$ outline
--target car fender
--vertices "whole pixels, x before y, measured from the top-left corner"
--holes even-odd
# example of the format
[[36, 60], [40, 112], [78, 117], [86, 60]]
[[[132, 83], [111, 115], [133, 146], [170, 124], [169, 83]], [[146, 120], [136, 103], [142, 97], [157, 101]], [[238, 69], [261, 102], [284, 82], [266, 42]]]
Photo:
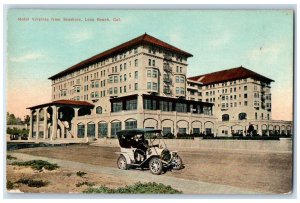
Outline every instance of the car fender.
[[119, 153], [119, 154], [124, 156], [126, 160], [127, 164], [131, 164], [131, 160], [129, 155], [125, 153]]

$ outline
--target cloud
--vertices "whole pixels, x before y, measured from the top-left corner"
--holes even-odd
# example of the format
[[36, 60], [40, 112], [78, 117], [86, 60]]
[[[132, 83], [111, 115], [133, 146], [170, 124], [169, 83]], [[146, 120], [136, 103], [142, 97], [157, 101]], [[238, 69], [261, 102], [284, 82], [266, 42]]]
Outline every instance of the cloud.
[[17, 57], [12, 57], [11, 56], [10, 61], [14, 62], [19, 63], [25, 62], [38, 59], [41, 58], [45, 57], [44, 56], [42, 53], [38, 52], [29, 52], [25, 54]]
[[93, 33], [85, 30], [83, 31], [82, 31], [70, 34], [71, 35], [67, 36], [68, 40], [72, 42], [73, 43], [80, 43], [88, 40], [92, 38], [93, 37]]

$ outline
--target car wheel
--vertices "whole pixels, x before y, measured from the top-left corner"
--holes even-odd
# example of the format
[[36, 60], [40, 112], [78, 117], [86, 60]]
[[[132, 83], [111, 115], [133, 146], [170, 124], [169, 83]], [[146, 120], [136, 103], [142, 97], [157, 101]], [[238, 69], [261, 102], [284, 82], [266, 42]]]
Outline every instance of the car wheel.
[[180, 170], [182, 167], [182, 160], [180, 156], [178, 155], [174, 157], [173, 160], [173, 164], [172, 165], [174, 170]]
[[117, 161], [117, 165], [119, 169], [126, 170], [128, 169], [128, 167], [125, 157], [122, 155], [120, 155]]
[[163, 165], [160, 159], [156, 157], [155, 157], [151, 159], [149, 163], [149, 168], [152, 174], [159, 175], [161, 174], [163, 167]]

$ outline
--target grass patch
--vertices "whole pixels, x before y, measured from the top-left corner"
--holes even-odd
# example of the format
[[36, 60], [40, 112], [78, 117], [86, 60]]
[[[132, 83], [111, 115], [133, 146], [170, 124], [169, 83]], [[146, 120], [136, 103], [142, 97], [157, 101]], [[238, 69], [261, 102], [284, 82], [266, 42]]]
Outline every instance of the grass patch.
[[50, 170], [54, 170], [60, 167], [56, 164], [53, 164], [46, 161], [40, 160], [30, 160], [32, 161], [20, 162], [13, 162], [12, 165], [23, 166], [30, 166], [32, 169], [42, 171], [43, 169]]
[[83, 191], [83, 193], [93, 193], [112, 194], [181, 194], [182, 192], [175, 189], [170, 186], [166, 186], [166, 185], [160, 183], [158, 184], [154, 182], [145, 183], [141, 183], [139, 182], [135, 184], [130, 186], [121, 187], [116, 189], [112, 189], [105, 186], [102, 186], [98, 188], [89, 188]]
[[87, 185], [89, 187], [95, 186], [95, 183], [91, 182], [83, 181], [85, 182], [80, 182], [76, 184], [76, 187], [82, 187], [80, 186]]
[[84, 177], [87, 173], [80, 171], [79, 171], [75, 174], [80, 177]]
[[48, 182], [41, 180], [35, 180], [27, 178], [22, 178], [20, 179], [14, 183], [28, 185], [30, 187], [36, 187], [38, 188], [46, 186], [48, 183]]
[[7, 155], [6, 159], [7, 157], [7, 160], [16, 160], [17, 158], [10, 155]]
[[10, 181], [7, 181], [6, 186], [7, 190], [12, 190], [14, 187], [14, 183]]

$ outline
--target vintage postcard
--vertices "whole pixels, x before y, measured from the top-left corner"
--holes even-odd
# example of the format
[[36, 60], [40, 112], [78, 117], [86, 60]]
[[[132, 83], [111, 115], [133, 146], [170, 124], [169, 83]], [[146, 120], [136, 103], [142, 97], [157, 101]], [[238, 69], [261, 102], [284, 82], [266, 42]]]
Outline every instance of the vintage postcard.
[[16, 9], [10, 8], [7, 12], [7, 29], [6, 70], [7, 74], [6, 111], [7, 120], [6, 127], [6, 190], [9, 194], [28, 193], [151, 194], [194, 194], [198, 195], [225, 194], [291, 194], [293, 190], [293, 114], [294, 10], [136, 10]]

